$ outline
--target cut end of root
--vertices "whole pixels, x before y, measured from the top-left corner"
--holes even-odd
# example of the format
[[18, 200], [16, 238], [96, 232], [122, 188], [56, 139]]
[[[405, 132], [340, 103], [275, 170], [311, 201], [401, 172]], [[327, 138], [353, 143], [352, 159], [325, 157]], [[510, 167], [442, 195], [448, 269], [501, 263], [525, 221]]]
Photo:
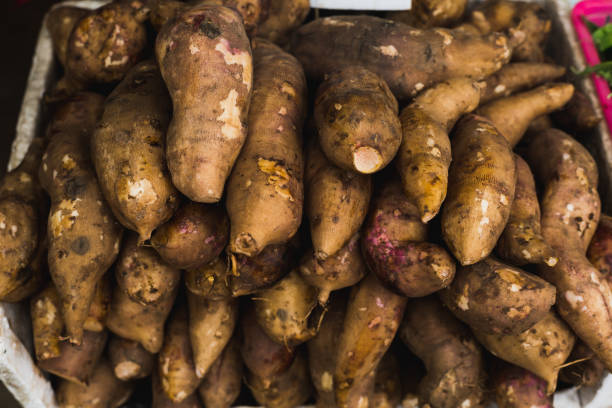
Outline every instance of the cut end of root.
[[322, 261], [326, 260], [328, 258], [329, 254], [321, 250], [316, 250], [315, 252], [314, 250], [314, 255], [317, 260]]
[[139, 364], [129, 361], [119, 363], [115, 368], [114, 371], [117, 378], [124, 381], [129, 380], [137, 376], [140, 372], [141, 368]]
[[253, 237], [248, 233], [241, 233], [233, 240], [233, 244], [230, 248], [230, 251], [234, 253], [241, 254], [251, 257], [257, 255], [259, 252], [258, 248], [257, 243]]
[[356, 149], [353, 153], [353, 164], [356, 170], [360, 172], [365, 174], [369, 174], [375, 172], [380, 169], [383, 163], [382, 157], [378, 150], [367, 146], [363, 146]]
[[433, 219], [436, 215], [435, 213], [427, 212], [425, 213], [423, 213], [421, 219], [422, 223], [426, 224], [427, 223]]
[[545, 260], [546, 265], [550, 266], [548, 267], [553, 267], [557, 264], [558, 260], [558, 258], [554, 257], [550, 257]]
[[318, 301], [321, 306], [325, 306], [328, 302], [330, 295], [331, 291], [327, 289], [319, 289], [318, 296]]

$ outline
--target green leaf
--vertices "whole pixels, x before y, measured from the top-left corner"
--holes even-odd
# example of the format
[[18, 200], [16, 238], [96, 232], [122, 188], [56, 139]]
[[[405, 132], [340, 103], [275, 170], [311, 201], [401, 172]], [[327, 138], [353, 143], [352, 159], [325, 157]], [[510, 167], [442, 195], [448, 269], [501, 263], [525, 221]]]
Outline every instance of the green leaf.
[[612, 48], [612, 24], [609, 23], [599, 28], [592, 33], [592, 37], [595, 44], [597, 48], [600, 53], [605, 51], [610, 48]]

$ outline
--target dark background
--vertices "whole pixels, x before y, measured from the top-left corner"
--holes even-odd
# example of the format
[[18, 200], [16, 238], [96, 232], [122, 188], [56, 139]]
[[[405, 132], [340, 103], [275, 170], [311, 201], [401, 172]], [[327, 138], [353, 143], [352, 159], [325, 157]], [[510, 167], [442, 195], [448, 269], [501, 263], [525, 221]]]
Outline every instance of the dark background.
[[[3, 62], [0, 66], [0, 79], [2, 83], [0, 87], [0, 176], [5, 173], [12, 141], [15, 135], [16, 123], [30, 67], [33, 52], [43, 15], [56, 0], [31, 0], [27, 1], [9, 0], [0, 0], [0, 38], [2, 38], [3, 56]], [[15, 408], [20, 407], [0, 383], [0, 407], [7, 408]]]

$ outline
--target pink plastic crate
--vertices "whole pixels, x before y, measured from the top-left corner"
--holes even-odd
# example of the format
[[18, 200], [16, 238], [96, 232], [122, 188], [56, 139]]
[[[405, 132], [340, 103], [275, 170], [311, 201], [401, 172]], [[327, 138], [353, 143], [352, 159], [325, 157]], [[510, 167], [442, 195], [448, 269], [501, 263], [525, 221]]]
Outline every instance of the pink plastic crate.
[[[604, 25], [610, 17], [612, 21], [612, 0], [586, 0], [579, 3], [573, 8], [571, 16], [573, 24], [579, 39], [587, 64], [591, 66], [599, 64], [601, 62], [596, 48], [594, 44], [590, 33], [583, 20], [583, 17], [599, 26]], [[612, 131], [612, 100], [610, 87], [607, 81], [593, 73], [592, 77], [601, 105], [604, 116], [610, 130]]]

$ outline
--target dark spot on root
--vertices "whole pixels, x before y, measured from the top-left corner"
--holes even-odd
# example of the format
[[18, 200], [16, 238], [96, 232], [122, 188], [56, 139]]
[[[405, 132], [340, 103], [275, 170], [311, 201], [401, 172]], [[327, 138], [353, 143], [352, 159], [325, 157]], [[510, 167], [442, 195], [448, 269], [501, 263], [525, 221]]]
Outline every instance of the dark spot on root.
[[88, 238], [84, 236], [81, 236], [74, 240], [71, 245], [71, 250], [77, 254], [79, 255], [83, 255], [89, 251], [90, 246]]
[[431, 45], [428, 44], [425, 49], [425, 60], [428, 61], [430, 60], [433, 54]]
[[335, 224], [337, 224], [339, 221], [339, 217], [336, 215], [335, 214], [332, 218], [332, 222]]
[[281, 321], [286, 321], [287, 317], [287, 312], [283, 309], [278, 309], [276, 313], [276, 314]]
[[211, 21], [207, 20], [201, 23], [200, 22], [199, 28], [208, 38], [213, 39], [219, 36], [221, 32], [220, 31], [218, 27]]
[[87, 188], [87, 185], [85, 181], [77, 177], [78, 178], [72, 178], [66, 181], [64, 188], [64, 192], [66, 196], [72, 200], [74, 200], [84, 194]]

